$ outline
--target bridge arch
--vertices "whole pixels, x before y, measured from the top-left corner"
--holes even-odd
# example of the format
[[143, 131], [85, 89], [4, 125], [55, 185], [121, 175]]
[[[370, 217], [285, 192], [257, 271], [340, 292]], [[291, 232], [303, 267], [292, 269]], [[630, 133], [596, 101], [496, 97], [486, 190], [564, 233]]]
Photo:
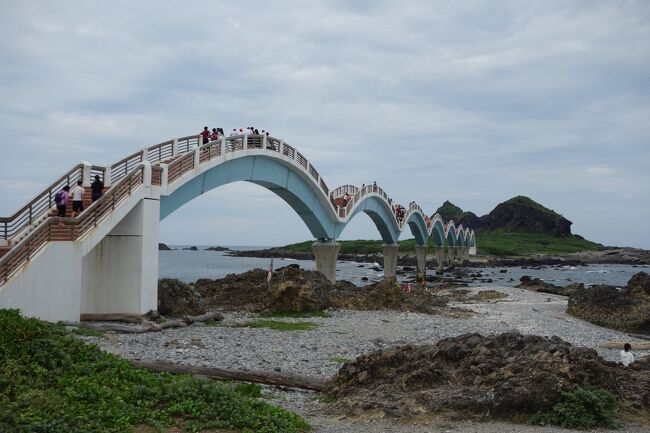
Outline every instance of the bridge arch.
[[389, 244], [395, 244], [399, 238], [400, 232], [397, 222], [391, 207], [380, 195], [372, 193], [368, 193], [361, 198], [347, 218], [346, 222], [340, 224], [340, 230], [337, 234], [337, 238], [346, 226], [358, 213], [363, 212], [369, 216], [375, 225], [380, 234], [384, 243]]
[[242, 181], [253, 183], [263, 187], [274, 193], [285, 201], [301, 218], [315, 238], [324, 239], [332, 239], [336, 237], [337, 229], [340, 224], [335, 219], [328, 203], [323, 203], [322, 196], [316, 184], [292, 166], [283, 162], [280, 158], [275, 158], [265, 155], [244, 155], [207, 168], [199, 174], [190, 176], [173, 190], [169, 195], [161, 196], [160, 213], [160, 219], [162, 220], [191, 200], [211, 190], [227, 184]]
[[446, 237], [445, 229], [444, 227], [444, 223], [440, 215], [436, 214], [433, 218], [431, 224], [432, 226], [430, 235], [433, 239], [437, 247], [443, 247]]
[[425, 220], [425, 216], [419, 211], [413, 211], [407, 216], [404, 224], [408, 224], [410, 230], [414, 237], [417, 245], [426, 245], [428, 240], [428, 234], [427, 225]]

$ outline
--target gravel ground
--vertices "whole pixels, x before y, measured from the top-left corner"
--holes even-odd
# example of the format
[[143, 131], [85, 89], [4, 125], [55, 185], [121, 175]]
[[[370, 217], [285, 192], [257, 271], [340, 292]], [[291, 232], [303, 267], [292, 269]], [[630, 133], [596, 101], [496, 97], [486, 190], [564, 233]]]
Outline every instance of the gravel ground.
[[[249, 314], [227, 312], [221, 326], [193, 326], [156, 333], [130, 335], [121, 334], [109, 339], [90, 338], [105, 350], [128, 358], [147, 359], [161, 359], [184, 364], [250, 370], [279, 371], [326, 379], [338, 372], [341, 362], [390, 345], [409, 343], [428, 344], [443, 338], [473, 332], [485, 334], [499, 333], [516, 329], [522, 333], [546, 336], [556, 335], [576, 345], [594, 348], [607, 360], [619, 360], [618, 350], [598, 348], [598, 344], [606, 340], [638, 341], [624, 333], [600, 327], [565, 314], [567, 299], [560, 296], [504, 287], [496, 289], [510, 296], [500, 300], [476, 303], [454, 304], [475, 312], [465, 318], [392, 311], [330, 311], [331, 317], [300, 319], [275, 319], [291, 321], [307, 321], [319, 324], [316, 329], [308, 331], [281, 332], [263, 328], [235, 327], [257, 317]], [[569, 430], [495, 423], [465, 423], [428, 421], [428, 424], [409, 424], [388, 420], [348, 420], [323, 416], [320, 409], [326, 404], [315, 400], [314, 393], [268, 387], [268, 392], [278, 404], [302, 414], [315, 426], [315, 433], [366, 432], [400, 432], [404, 433], [445, 432], [565, 432]], [[638, 432], [648, 430], [630, 428], [623, 431]], [[635, 351], [636, 357], [650, 352]], [[476, 287], [473, 293], [484, 289]]]

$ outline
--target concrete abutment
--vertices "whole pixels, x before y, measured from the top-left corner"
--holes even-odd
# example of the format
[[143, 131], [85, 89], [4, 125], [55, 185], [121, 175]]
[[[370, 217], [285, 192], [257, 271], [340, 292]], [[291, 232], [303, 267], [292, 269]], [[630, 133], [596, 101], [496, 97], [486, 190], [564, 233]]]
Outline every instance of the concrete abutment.
[[398, 253], [399, 245], [397, 244], [383, 244], [382, 248], [384, 263], [383, 270], [384, 268], [384, 279], [396, 279], [396, 269]]

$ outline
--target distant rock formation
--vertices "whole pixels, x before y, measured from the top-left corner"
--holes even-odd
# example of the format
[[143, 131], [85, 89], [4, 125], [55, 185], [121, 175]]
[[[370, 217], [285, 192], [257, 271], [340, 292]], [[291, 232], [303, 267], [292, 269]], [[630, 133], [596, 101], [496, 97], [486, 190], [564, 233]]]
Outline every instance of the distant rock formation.
[[170, 247], [163, 243], [159, 243], [158, 250], [161, 251], [168, 251], [173, 250]]
[[463, 214], [463, 210], [452, 203], [450, 201], [446, 200], [443, 205], [438, 208], [435, 213], [440, 214], [444, 221], [454, 220], [455, 221]]
[[517, 196], [496, 206], [489, 214], [479, 218], [479, 223], [475, 229], [483, 230], [508, 229], [545, 233], [557, 236], [570, 236], [572, 222], [562, 216], [527, 197], [523, 196]]
[[446, 200], [437, 211], [445, 222], [453, 219], [457, 226], [461, 224], [476, 231], [504, 229], [550, 234], [556, 236], [570, 236], [572, 222], [555, 212], [525, 196], [516, 196], [496, 206], [489, 214], [479, 217], [471, 212], [464, 212], [458, 207]]
[[205, 248], [205, 251], [218, 251], [216, 252], [225, 251], [230, 251], [230, 249], [226, 247], [217, 246], [215, 247], [211, 247]]
[[198, 251], [198, 248], [196, 246], [193, 246], [189, 247], [183, 248], [183, 250], [194, 251]]

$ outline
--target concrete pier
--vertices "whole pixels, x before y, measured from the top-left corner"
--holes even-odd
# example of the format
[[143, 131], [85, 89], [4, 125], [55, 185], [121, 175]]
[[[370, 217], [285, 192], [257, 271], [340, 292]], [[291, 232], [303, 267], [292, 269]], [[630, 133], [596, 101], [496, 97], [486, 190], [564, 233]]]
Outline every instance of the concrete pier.
[[427, 245], [416, 245], [415, 248], [416, 257], [417, 265], [417, 273], [418, 279], [424, 279], [426, 276], [426, 267]]
[[312, 250], [313, 248], [316, 264], [316, 270], [322, 273], [333, 283], [336, 281], [336, 271], [337, 259], [340, 248], [340, 245], [334, 239], [329, 241], [318, 241], [312, 244]]
[[437, 246], [436, 249], [435, 253], [436, 257], [436, 273], [438, 274], [442, 274], [444, 270], [444, 250], [442, 246]]
[[396, 268], [398, 251], [399, 247], [398, 244], [384, 244], [382, 247], [384, 262], [384, 279], [396, 279]]

